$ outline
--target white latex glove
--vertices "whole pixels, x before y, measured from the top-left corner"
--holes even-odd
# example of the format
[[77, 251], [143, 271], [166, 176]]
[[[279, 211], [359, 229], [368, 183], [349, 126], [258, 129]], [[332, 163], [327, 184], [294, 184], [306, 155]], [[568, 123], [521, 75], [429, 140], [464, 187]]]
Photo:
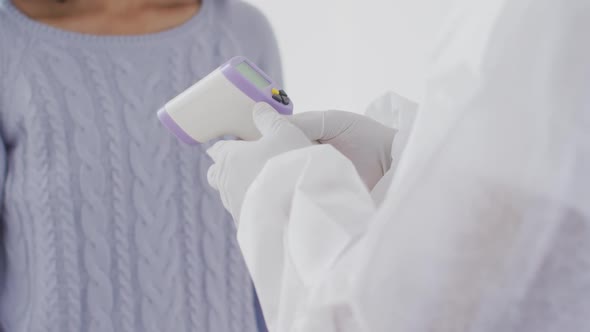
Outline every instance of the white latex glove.
[[282, 153], [312, 145], [310, 141], [302, 131], [288, 121], [286, 117], [279, 114], [269, 105], [265, 103], [257, 103], [253, 111], [253, 120], [262, 137], [256, 141], [220, 141], [207, 150], [208, 155], [213, 159], [214, 163], [210, 168], [207, 175], [209, 184], [215, 189], [219, 191], [223, 205], [232, 214], [234, 221], [238, 223], [243, 199], [248, 188], [269, 159]]
[[354, 113], [341, 111], [313, 111], [293, 115], [289, 120], [302, 130], [310, 140], [332, 145], [344, 155], [353, 162], [360, 176], [371, 191], [375, 185], [391, 167], [391, 148], [396, 131], [366, 116]]

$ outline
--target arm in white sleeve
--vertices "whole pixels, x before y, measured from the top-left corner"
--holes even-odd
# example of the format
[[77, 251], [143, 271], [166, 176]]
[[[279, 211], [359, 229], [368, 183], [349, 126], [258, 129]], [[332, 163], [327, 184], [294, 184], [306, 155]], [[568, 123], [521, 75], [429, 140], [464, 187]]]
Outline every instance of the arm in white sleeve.
[[[434, 77], [430, 80], [429, 93], [415, 123], [413, 132], [386, 199], [361, 241], [335, 264], [323, 283], [314, 290], [299, 330], [307, 332], [361, 331], [372, 332], [450, 332], [589, 331], [590, 293], [590, 204], [590, 130], [590, 99], [587, 92], [590, 85], [590, 47], [583, 40], [581, 32], [590, 30], [590, 2], [571, 0], [511, 0], [471, 4], [476, 8], [454, 22], [459, 22], [454, 34], [441, 47]], [[353, 316], [356, 326], [346, 324]]]
[[[589, 330], [590, 290], [590, 204], [590, 155], [589, 108], [590, 47], [579, 38], [590, 29], [590, 4], [584, 0], [510, 0], [484, 3], [470, 3], [474, 8], [453, 22], [459, 25], [440, 48], [428, 95], [422, 107], [385, 201], [375, 214], [367, 193], [357, 189], [348, 191], [329, 181], [319, 188], [330, 194], [317, 197], [325, 208], [295, 211], [297, 177], [276, 168], [273, 176], [262, 176], [247, 198], [248, 211], [241, 216], [252, 226], [240, 230], [241, 244], [257, 287], [262, 287], [263, 308], [272, 331], [331, 332], [399, 332], [584, 331]], [[290, 235], [297, 222], [309, 222], [309, 218], [295, 219], [295, 212], [339, 217], [331, 240], [327, 256], [305, 255], [291, 244], [294, 238], [314, 249], [317, 242], [313, 229], [294, 233], [312, 235], [310, 240]], [[314, 179], [332, 179], [334, 173], [346, 181], [358, 181], [333, 165]], [[282, 166], [310, 170], [292, 159]], [[269, 199], [254, 203], [254, 195]], [[363, 221], [368, 229], [355, 229]], [[322, 221], [337, 219], [323, 216]]]
[[320, 280], [343, 251], [363, 234], [375, 210], [374, 204], [365, 186], [350, 161], [329, 145], [322, 145], [286, 153], [269, 161], [248, 191], [243, 205], [238, 232], [238, 240], [259, 295], [266, 321], [270, 331], [289, 331], [308, 296], [308, 290]]
[[[363, 182], [358, 175], [353, 164], [329, 144], [292, 152], [271, 160], [251, 187], [244, 202], [238, 233], [239, 242], [259, 295], [267, 323], [271, 331], [285, 331], [291, 328], [297, 313], [293, 307], [302, 307], [307, 298], [308, 289], [317, 283], [341, 253], [364, 233], [375, 207]], [[415, 103], [393, 93], [388, 93], [371, 104], [368, 111], [374, 119], [394, 128], [398, 134], [393, 146], [399, 158], [407, 141], [417, 107]], [[380, 202], [390, 182], [393, 169], [385, 180], [381, 181], [376, 202]]]

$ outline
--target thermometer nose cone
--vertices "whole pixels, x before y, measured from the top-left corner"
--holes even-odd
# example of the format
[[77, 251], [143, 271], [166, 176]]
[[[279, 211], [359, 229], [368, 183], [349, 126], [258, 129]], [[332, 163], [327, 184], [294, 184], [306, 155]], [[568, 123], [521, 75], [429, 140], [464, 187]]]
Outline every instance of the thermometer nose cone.
[[199, 142], [194, 139], [179, 126], [169, 114], [165, 107], [162, 107], [157, 113], [158, 118], [164, 127], [165, 127], [175, 136], [181, 141], [186, 144], [193, 145], [199, 144]]

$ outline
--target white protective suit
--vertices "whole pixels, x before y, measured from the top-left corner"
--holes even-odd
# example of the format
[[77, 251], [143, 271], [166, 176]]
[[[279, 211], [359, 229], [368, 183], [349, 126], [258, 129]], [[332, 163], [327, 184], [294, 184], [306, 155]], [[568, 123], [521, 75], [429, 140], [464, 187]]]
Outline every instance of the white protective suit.
[[[315, 332], [536, 331], [590, 331], [590, 42], [590, 0], [488, 0], [467, 2], [451, 20], [437, 49], [426, 98], [412, 126], [411, 113], [398, 112], [398, 133], [394, 141], [394, 163], [383, 202], [378, 209], [350, 162], [329, 145], [311, 147], [283, 154], [269, 161], [248, 191], [242, 206], [238, 238], [259, 295], [267, 323], [272, 332]], [[411, 131], [407, 145], [402, 133]]]

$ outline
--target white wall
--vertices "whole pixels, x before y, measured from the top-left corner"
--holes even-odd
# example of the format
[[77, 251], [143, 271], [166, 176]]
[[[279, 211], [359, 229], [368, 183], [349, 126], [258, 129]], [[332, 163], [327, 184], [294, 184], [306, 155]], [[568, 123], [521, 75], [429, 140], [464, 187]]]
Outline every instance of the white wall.
[[428, 50], [443, 18], [453, 0], [297, 0], [293, 1], [277, 0], [248, 0], [266, 13], [276, 31], [280, 46], [285, 70], [286, 89], [295, 102], [296, 111], [319, 109], [340, 109], [361, 112], [371, 100], [387, 90], [392, 90], [418, 101], [422, 98]]

